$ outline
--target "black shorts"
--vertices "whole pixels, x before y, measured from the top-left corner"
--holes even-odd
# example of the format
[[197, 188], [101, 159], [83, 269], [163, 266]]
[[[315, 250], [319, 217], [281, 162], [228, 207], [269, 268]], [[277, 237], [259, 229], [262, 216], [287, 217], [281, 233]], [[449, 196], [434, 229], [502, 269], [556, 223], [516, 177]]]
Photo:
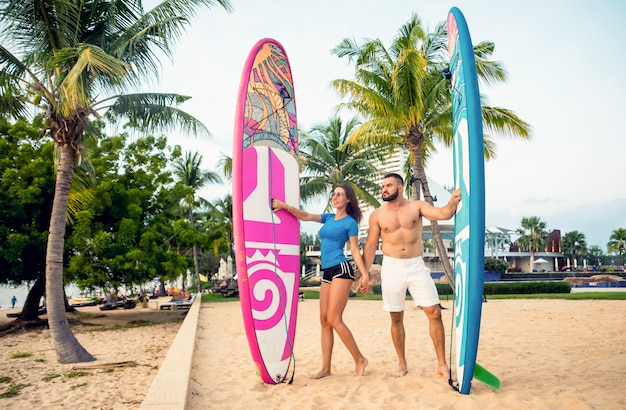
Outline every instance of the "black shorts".
[[337, 265], [327, 268], [323, 269], [322, 281], [326, 283], [331, 283], [333, 279], [339, 278], [342, 279], [346, 279], [354, 281], [355, 279], [354, 273], [353, 269], [351, 265], [348, 261], [344, 261]]

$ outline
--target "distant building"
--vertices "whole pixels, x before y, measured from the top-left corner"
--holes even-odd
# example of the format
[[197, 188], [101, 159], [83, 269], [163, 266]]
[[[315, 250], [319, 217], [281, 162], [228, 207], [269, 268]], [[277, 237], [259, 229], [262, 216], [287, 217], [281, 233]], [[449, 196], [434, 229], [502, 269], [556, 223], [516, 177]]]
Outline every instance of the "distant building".
[[[401, 148], [396, 148], [392, 154], [383, 162], [375, 160], [374, 165], [380, 172], [380, 177], [376, 182], [380, 188], [381, 183], [382, 185], [383, 176], [389, 173], [397, 173], [402, 176], [404, 173], [403, 167], [408, 159], [408, 151]], [[370, 205], [366, 204], [362, 204], [361, 208], [363, 213], [363, 217], [359, 227], [359, 238], [366, 238], [369, 227], [369, 218], [374, 208]], [[383, 200], [380, 197], [380, 190], [377, 193], [379, 200]]]
[[[554, 230], [549, 233], [549, 238], [545, 249], [535, 251], [534, 255], [535, 259], [541, 261], [531, 266], [531, 253], [527, 251], [520, 251], [515, 241], [519, 235], [516, 230], [499, 227], [487, 227], [485, 233], [485, 256], [505, 260], [509, 265], [510, 272], [559, 271], [564, 266], [569, 266], [569, 261], [564, 258], [562, 252], [560, 230]], [[376, 168], [380, 170], [379, 186], [382, 182], [382, 177], [388, 173], [397, 173], [404, 176], [404, 167], [409, 155], [408, 150], [398, 147], [385, 161], [375, 163]], [[442, 272], [443, 268], [435, 248], [426, 246], [428, 240], [433, 238], [429, 220], [424, 218], [423, 222], [424, 258], [432, 272]], [[454, 219], [446, 221], [438, 221], [438, 226], [452, 264], [454, 253], [453, 243], [454, 235]], [[429, 187], [435, 206], [442, 206], [448, 203], [451, 196], [450, 192], [432, 179], [428, 178]], [[362, 205], [363, 217], [359, 227], [359, 243], [364, 244], [369, 227], [369, 217], [374, 208], [366, 204]], [[311, 248], [306, 255], [311, 257], [319, 259], [319, 248]], [[344, 251], [349, 258], [350, 254], [347, 246]], [[380, 245], [377, 254], [382, 255]]]

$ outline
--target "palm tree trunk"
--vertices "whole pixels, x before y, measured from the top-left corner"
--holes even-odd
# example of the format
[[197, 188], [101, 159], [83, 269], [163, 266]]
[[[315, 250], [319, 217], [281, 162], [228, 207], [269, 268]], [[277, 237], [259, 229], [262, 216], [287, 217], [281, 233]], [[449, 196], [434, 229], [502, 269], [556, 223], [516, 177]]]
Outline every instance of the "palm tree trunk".
[[198, 248], [196, 244], [194, 244], [193, 247], [193, 255], [195, 272], [195, 276], [197, 283], [197, 289], [200, 294], [202, 291], [202, 286], [199, 274], [199, 267], [198, 252]]
[[19, 319], [26, 321], [35, 321], [39, 319], [39, 305], [41, 298], [44, 294], [45, 290], [45, 277], [39, 277], [35, 282], [29, 292], [27, 296], [21, 313]]
[[[454, 279], [453, 268], [448, 257], [448, 253], [441, 236], [437, 221], [431, 221], [431, 229], [436, 246], [439, 253], [439, 257], [443, 267], [445, 276], [450, 286], [454, 289]], [[424, 200], [431, 205], [434, 205], [430, 191], [426, 175], [420, 159], [417, 155], [414, 155], [413, 169], [413, 173], [417, 179], [414, 183], [413, 192], [414, 199], [419, 199], [420, 185], [424, 195]]]
[[[199, 274], [199, 268], [198, 249], [197, 244], [194, 243], [193, 248], [194, 271], [197, 284], [198, 293], [202, 293], [202, 286]], [[193, 230], [195, 225], [195, 221], [193, 215], [193, 209], [191, 206], [189, 209], [190, 220], [190, 224]]]
[[75, 150], [67, 144], [59, 144], [61, 156], [58, 168], [48, 238], [46, 256], [46, 302], [50, 331], [59, 363], [73, 363], [91, 361], [96, 359], [82, 347], [74, 335], [69, 325], [65, 310], [63, 271], [63, 256], [67, 206], [70, 188], [74, 170]]

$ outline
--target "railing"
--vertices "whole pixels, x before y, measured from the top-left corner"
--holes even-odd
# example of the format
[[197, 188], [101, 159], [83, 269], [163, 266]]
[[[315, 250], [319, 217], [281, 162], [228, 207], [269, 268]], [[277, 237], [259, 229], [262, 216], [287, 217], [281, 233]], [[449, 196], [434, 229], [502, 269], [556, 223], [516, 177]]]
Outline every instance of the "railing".
[[306, 281], [311, 279], [312, 278], [317, 276], [317, 269], [315, 268], [312, 269], [304, 273], [300, 279], [303, 281]]

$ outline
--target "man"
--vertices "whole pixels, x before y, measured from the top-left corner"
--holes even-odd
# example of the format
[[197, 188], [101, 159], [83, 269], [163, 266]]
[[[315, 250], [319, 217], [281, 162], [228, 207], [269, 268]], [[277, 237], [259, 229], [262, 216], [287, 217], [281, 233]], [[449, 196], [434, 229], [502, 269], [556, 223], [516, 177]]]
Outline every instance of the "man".
[[369, 271], [373, 262], [380, 237], [382, 241], [383, 260], [381, 274], [383, 309], [390, 312], [392, 340], [399, 359], [398, 370], [394, 377], [403, 377], [408, 371], [405, 350], [405, 332], [403, 321], [406, 290], [408, 289], [416, 306], [422, 307], [429, 321], [429, 332], [434, 345], [438, 362], [437, 373], [445, 377], [449, 376], [449, 369], [445, 357], [445, 337], [437, 289], [423, 260], [422, 229], [422, 216], [432, 220], [448, 220], [455, 214], [460, 198], [460, 190], [456, 189], [445, 207], [434, 207], [424, 201], [414, 201], [404, 198], [403, 189], [403, 179], [400, 175], [393, 173], [385, 175], [382, 185], [382, 198], [385, 203], [371, 214], [369, 221], [369, 231], [364, 250], [365, 267]]

